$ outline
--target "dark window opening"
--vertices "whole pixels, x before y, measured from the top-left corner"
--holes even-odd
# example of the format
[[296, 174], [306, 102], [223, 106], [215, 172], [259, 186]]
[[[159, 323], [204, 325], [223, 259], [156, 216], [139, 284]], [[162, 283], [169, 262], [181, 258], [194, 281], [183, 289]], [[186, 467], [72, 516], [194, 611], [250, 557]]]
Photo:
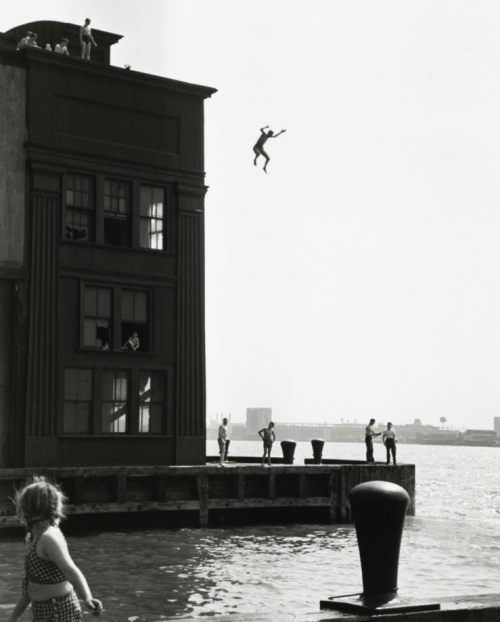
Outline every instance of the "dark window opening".
[[128, 290], [124, 289], [121, 293], [121, 342], [123, 348], [131, 351], [146, 352], [150, 351], [150, 336], [148, 306], [148, 295], [146, 291]]
[[109, 245], [118, 246], [130, 246], [131, 232], [130, 205], [130, 186], [127, 182], [112, 180], [105, 180], [104, 195], [104, 243]]
[[66, 204], [64, 237], [68, 240], [84, 242], [94, 242], [94, 211], [93, 188], [93, 181], [92, 177], [75, 174], [68, 174], [66, 177]]
[[92, 371], [87, 369], [67, 368], [64, 372], [64, 414], [63, 429], [65, 434], [86, 434], [90, 433], [91, 427], [91, 417], [93, 398], [93, 390]]

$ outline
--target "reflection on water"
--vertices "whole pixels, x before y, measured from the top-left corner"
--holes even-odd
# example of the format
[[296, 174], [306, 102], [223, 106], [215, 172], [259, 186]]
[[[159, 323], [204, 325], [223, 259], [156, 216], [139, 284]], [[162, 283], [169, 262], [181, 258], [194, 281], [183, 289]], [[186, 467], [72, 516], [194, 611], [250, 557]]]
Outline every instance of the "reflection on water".
[[[88, 579], [95, 596], [101, 598], [105, 605], [104, 622], [151, 622], [177, 617], [194, 617], [234, 613], [247, 614], [287, 611], [300, 612], [318, 612], [320, 599], [361, 589], [361, 575], [354, 529], [350, 526], [306, 525], [288, 525], [207, 529], [154, 530], [87, 534], [68, 538], [71, 552]], [[401, 551], [399, 586], [403, 594], [430, 597], [460, 594], [474, 594], [498, 591], [498, 574], [500, 563], [500, 502], [496, 487], [500, 450], [489, 450], [484, 454], [477, 448], [435, 448], [400, 446], [400, 453], [413, 454], [417, 465], [417, 517], [407, 519]], [[13, 605], [19, 597], [24, 551], [21, 540], [0, 541], [0, 617], [4, 607]], [[21, 620], [31, 620], [31, 613], [26, 613]], [[474, 464], [475, 468], [465, 469], [463, 464]]]

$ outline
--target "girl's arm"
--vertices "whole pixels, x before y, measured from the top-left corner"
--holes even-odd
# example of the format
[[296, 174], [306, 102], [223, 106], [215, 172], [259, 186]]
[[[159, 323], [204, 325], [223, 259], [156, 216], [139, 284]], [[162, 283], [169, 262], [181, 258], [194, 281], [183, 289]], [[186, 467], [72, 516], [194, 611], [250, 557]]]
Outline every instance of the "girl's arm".
[[8, 622], [17, 622], [17, 621], [27, 608], [31, 602], [27, 595], [23, 594], [13, 610], [9, 618]]
[[59, 530], [52, 530], [44, 535], [41, 542], [42, 548], [41, 552], [51, 561], [55, 563], [67, 579], [74, 587], [80, 597], [85, 603], [86, 607], [96, 615], [100, 615], [102, 608], [102, 603], [97, 599], [93, 598], [87, 582], [83, 574], [71, 558], [66, 542], [62, 534]]

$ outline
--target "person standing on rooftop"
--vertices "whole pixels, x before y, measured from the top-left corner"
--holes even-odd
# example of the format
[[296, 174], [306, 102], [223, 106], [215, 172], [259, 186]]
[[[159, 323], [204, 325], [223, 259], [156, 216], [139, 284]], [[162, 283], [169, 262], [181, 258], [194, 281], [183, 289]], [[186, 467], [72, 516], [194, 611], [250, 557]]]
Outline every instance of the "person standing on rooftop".
[[87, 17], [84, 25], [80, 27], [80, 39], [82, 52], [81, 54], [81, 58], [86, 60], [90, 60], [90, 55], [92, 44], [96, 47], [98, 46], [93, 38], [92, 33], [90, 26], [91, 20]]

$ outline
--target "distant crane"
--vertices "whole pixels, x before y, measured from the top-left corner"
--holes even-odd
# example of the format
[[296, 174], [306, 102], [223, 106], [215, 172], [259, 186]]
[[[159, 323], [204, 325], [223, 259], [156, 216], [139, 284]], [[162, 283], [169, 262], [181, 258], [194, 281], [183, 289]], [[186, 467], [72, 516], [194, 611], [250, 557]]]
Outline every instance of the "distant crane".
[[444, 428], [444, 424], [445, 424], [447, 420], [446, 417], [440, 417], [440, 421], [442, 425], [443, 430]]

